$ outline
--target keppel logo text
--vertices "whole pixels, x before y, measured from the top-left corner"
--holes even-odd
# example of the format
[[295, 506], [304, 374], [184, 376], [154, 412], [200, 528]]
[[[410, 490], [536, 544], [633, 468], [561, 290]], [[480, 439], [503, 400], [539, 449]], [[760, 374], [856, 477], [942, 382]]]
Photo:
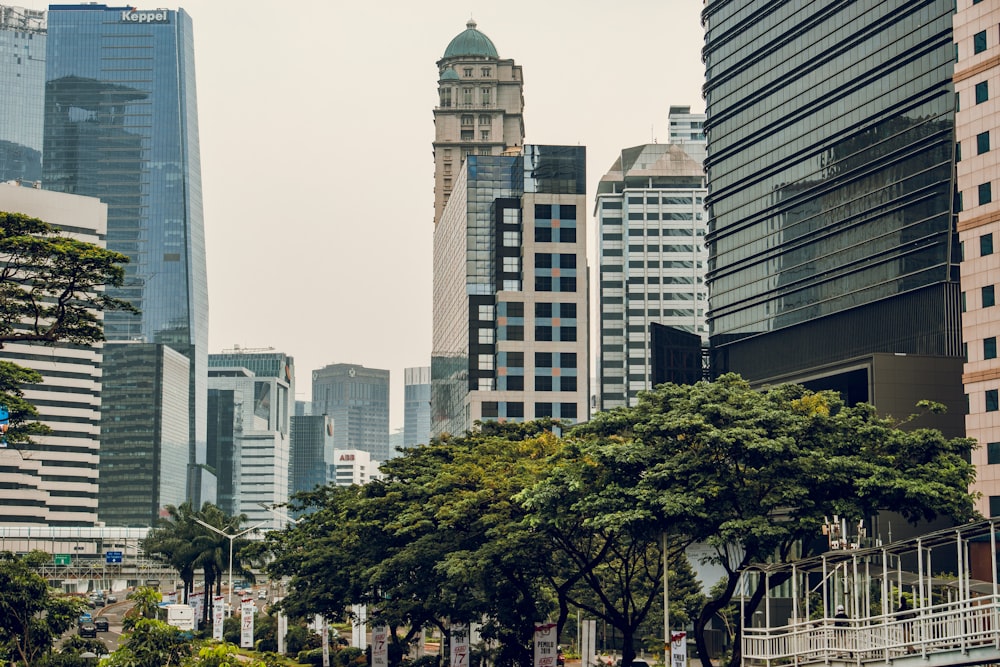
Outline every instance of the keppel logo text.
[[121, 12], [121, 21], [129, 23], [169, 23], [168, 12], [163, 10], [152, 12], [142, 12], [126, 10]]

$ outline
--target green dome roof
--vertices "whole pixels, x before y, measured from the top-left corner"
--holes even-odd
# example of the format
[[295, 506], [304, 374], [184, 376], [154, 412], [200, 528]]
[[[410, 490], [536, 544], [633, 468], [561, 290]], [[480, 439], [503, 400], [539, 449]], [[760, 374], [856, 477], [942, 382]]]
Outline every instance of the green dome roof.
[[477, 24], [471, 18], [467, 24], [467, 29], [450, 41], [443, 58], [449, 58], [465, 56], [475, 56], [495, 58], [499, 58], [497, 51], [491, 40], [484, 34], [476, 29]]
[[447, 67], [442, 73], [440, 77], [441, 81], [448, 80], [457, 80], [460, 78], [456, 71], [451, 67]]

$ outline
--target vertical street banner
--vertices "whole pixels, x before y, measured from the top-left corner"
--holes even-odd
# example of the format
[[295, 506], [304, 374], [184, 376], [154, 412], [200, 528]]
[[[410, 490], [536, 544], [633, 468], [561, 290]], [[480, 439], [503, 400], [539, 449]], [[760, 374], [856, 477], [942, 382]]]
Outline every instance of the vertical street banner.
[[192, 593], [189, 599], [189, 603], [193, 611], [194, 625], [196, 629], [200, 627], [200, 623], [202, 616], [203, 607], [202, 607], [204, 595], [203, 593]]
[[241, 602], [241, 635], [240, 644], [241, 648], [253, 648], [254, 618], [255, 605], [251, 599], [243, 599]]
[[316, 631], [320, 634], [322, 650], [322, 667], [330, 667], [329, 634], [329, 627], [323, 616], [316, 614], [315, 619]]
[[582, 636], [580, 644], [581, 662], [581, 667], [595, 667], [597, 664], [596, 644], [597, 632], [596, 620], [591, 619], [581, 621], [581, 632]]
[[212, 609], [213, 619], [213, 629], [212, 636], [215, 641], [222, 641], [223, 637], [223, 627], [225, 611], [225, 598], [222, 596], [213, 596], [213, 605]]
[[671, 667], [687, 667], [687, 648], [686, 631], [671, 632]]
[[384, 625], [377, 625], [372, 627], [371, 652], [371, 667], [388, 667], [388, 627]]
[[470, 635], [468, 626], [461, 623], [452, 623], [450, 627], [450, 667], [469, 667], [470, 649]]
[[534, 630], [534, 667], [557, 667], [557, 661], [558, 651], [557, 647], [556, 624], [547, 621], [547, 623], [535, 625]]

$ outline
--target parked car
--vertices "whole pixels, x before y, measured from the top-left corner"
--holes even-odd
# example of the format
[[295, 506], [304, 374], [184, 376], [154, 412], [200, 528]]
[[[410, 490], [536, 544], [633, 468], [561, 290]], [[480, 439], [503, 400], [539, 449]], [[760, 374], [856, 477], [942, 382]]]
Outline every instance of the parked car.
[[267, 598], [267, 591], [264, 589], [262, 589], [258, 591], [258, 596], [257, 596], [259, 600], [266, 600]]
[[107, 600], [108, 604], [116, 603], [118, 600], [116, 596], [114, 595], [110, 595], [110, 593], [107, 597]]
[[78, 630], [78, 635], [81, 637], [97, 638], [97, 626], [92, 622], [80, 623]]
[[109, 632], [109, 619], [104, 616], [98, 616], [93, 620], [93, 624], [95, 625], [98, 632]]

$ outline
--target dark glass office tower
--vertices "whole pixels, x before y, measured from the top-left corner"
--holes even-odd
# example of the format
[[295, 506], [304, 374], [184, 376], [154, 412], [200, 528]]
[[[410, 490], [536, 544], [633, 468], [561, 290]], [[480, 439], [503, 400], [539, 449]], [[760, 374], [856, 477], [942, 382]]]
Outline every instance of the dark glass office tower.
[[953, 0], [913, 2], [890, 0], [831, 1], [711, 0], [704, 7], [708, 155], [705, 164], [708, 175], [710, 326], [714, 370], [735, 370], [756, 383], [791, 380], [839, 388], [851, 399], [873, 402], [886, 413], [909, 415], [917, 398], [934, 398], [950, 405], [959, 434], [962, 414], [960, 310], [953, 194], [955, 96], [951, 82], [955, 54], [952, 36]]
[[[95, 4], [49, 6], [48, 31], [43, 164], [44, 188], [98, 197], [108, 205], [107, 247], [130, 256], [125, 285], [114, 294], [129, 300], [141, 311], [138, 315], [107, 313], [104, 330], [110, 341], [141, 341], [168, 345], [191, 359], [189, 463], [205, 462], [208, 304], [192, 26], [191, 18], [182, 10], [139, 10]], [[215, 484], [192, 473], [189, 480], [189, 496], [200, 503], [202, 489], [213, 489]]]

